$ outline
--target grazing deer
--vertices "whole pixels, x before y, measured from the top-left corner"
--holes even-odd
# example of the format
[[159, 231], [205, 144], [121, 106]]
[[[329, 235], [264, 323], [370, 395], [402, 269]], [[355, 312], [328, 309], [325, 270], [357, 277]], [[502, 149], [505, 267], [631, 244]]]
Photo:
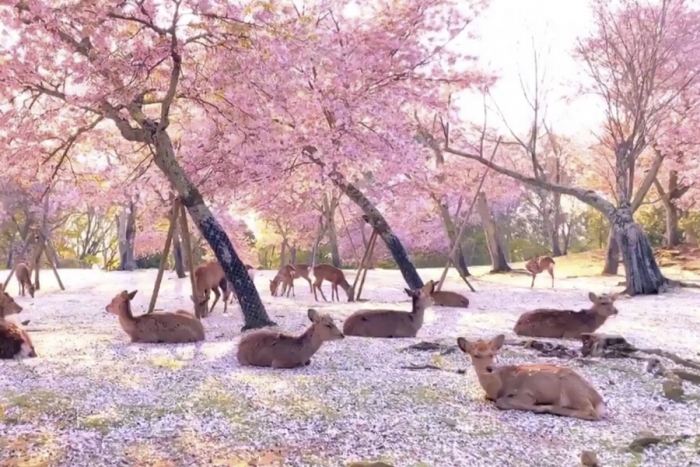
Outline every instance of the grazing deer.
[[281, 283], [282, 289], [281, 296], [283, 296], [286, 290], [288, 298], [290, 291], [294, 293], [293, 280], [296, 273], [295, 266], [288, 264], [279, 269], [275, 277], [270, 282], [270, 291], [272, 296], [277, 296], [277, 292]]
[[450, 291], [435, 291], [432, 293], [433, 305], [436, 306], [441, 306], [463, 308], [468, 308], [469, 304], [468, 298], [458, 293]]
[[412, 298], [412, 311], [408, 312], [392, 310], [359, 310], [345, 320], [343, 328], [344, 335], [353, 336], [387, 338], [400, 338], [415, 337], [422, 326], [424, 319], [424, 310], [433, 304], [432, 297], [434, 291], [435, 283], [431, 280], [420, 289], [405, 289], [406, 293]]
[[[218, 261], [211, 261], [198, 266], [194, 271], [194, 281], [197, 294], [190, 297], [196, 306], [202, 308], [204, 312], [203, 317], [211, 314], [220, 297], [223, 297], [224, 309], [223, 313], [227, 313], [227, 304], [231, 295], [236, 296], [232, 288], [226, 278], [224, 270]], [[210, 297], [210, 292], [214, 293], [215, 298], [211, 308], [207, 308]], [[253, 267], [245, 264], [252, 281], [254, 273], [251, 273]]]
[[0, 284], [0, 359], [31, 358], [37, 356], [32, 342], [27, 332], [15, 323], [5, 320], [5, 316], [15, 315], [22, 312], [23, 308], [18, 304], [3, 289]]
[[609, 317], [617, 315], [618, 311], [614, 305], [614, 301], [618, 298], [620, 294], [603, 294], [599, 296], [590, 291], [589, 298], [593, 304], [590, 309], [585, 309], [578, 311], [569, 310], [539, 309], [522, 314], [519, 318], [514, 327], [515, 334], [522, 336], [552, 338], [579, 339], [582, 333], [592, 333], [601, 327]]
[[156, 312], [135, 317], [132, 313], [130, 302], [138, 291], [128, 292], [124, 290], [113, 298], [110, 304], [105, 307], [107, 312], [117, 315], [121, 326], [134, 343], [187, 343], [201, 341], [205, 339], [203, 324], [193, 314], [183, 310], [178, 310], [173, 313], [162, 313]]
[[32, 298], [34, 298], [35, 291], [35, 287], [31, 281], [31, 271], [27, 264], [20, 262], [15, 267], [15, 273], [19, 286], [19, 293], [21, 296], [25, 296], [25, 288]]
[[499, 367], [494, 366], [494, 358], [505, 342], [505, 336], [501, 334], [490, 340], [478, 340], [471, 342], [461, 337], [457, 339], [458, 346], [464, 353], [469, 355], [480, 383], [486, 394], [487, 399], [495, 402], [496, 407], [502, 410], [521, 410], [572, 417], [593, 421], [600, 420], [605, 415], [606, 407], [602, 397], [591, 384], [576, 372], [568, 368], [547, 364], [511, 365]]
[[310, 268], [308, 264], [302, 263], [293, 263], [292, 266], [295, 271], [295, 275], [292, 281], [292, 289], [294, 286], [293, 281], [300, 277], [306, 280], [310, 287], [310, 292], [313, 292], [313, 287], [312, 282], [309, 275], [310, 273]]
[[326, 302], [327, 300], [323, 292], [321, 286], [324, 280], [325, 280], [331, 283], [331, 295], [333, 300], [334, 294], [339, 302], [339, 297], [338, 286], [343, 288], [347, 296], [349, 302], [354, 302], [354, 288], [348, 283], [342, 270], [328, 264], [321, 264], [314, 267], [313, 269], [315, 280], [312, 287], [316, 301], [318, 301], [316, 290], [320, 292], [322, 297]]
[[552, 289], [554, 286], [554, 268], [555, 262], [551, 257], [547, 256], [543, 256], [541, 257], [537, 257], [530, 260], [526, 263], [525, 268], [532, 276], [531, 288], [534, 287], [535, 277], [546, 270], [552, 278]]
[[244, 365], [278, 368], [296, 368], [310, 364], [310, 359], [319, 349], [324, 342], [343, 339], [344, 335], [337, 327], [332, 318], [326, 314], [319, 314], [315, 309], [308, 309], [308, 316], [312, 324], [301, 336], [294, 336], [266, 329], [254, 331], [242, 338], [238, 346], [237, 357], [239, 364]]

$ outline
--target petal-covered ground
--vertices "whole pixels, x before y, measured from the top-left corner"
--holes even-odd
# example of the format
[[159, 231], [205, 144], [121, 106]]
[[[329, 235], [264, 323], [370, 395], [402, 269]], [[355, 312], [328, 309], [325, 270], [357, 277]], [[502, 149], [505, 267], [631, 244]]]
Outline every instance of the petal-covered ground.
[[[687, 382], [685, 400], [675, 403], [663, 397], [660, 380], [645, 372], [644, 363], [633, 360], [603, 360], [583, 365], [575, 361], [549, 360], [576, 368], [597, 386], [607, 401], [610, 417], [598, 423], [519, 412], [501, 412], [483, 400], [483, 391], [463, 354], [404, 350], [408, 345], [424, 340], [454, 343], [457, 337], [490, 337], [501, 332], [512, 338], [512, 326], [521, 312], [539, 307], [587, 308], [587, 292], [612, 292], [620, 278], [561, 278], [551, 290], [549, 277], [539, 276], [534, 290], [525, 275], [482, 276], [472, 281], [478, 292], [472, 294], [452, 275], [444, 288], [465, 293], [472, 300], [469, 310], [430, 308], [418, 338], [395, 340], [348, 338], [323, 345], [308, 367], [294, 371], [240, 368], [234, 356], [243, 320], [235, 303], [224, 316], [221, 304], [205, 323], [207, 341], [197, 345], [130, 345], [115, 316], [105, 313], [104, 306], [121, 290], [139, 289], [134, 304], [136, 314], [146, 310], [155, 278], [155, 270], [105, 273], [93, 270], [60, 270], [67, 290], [61, 291], [46, 272], [36, 298], [16, 298], [25, 309], [18, 320], [32, 320], [28, 327], [40, 358], [0, 362], [0, 465], [94, 466], [99, 465], [229, 465], [340, 466], [354, 460], [382, 460], [398, 467], [495, 465], [556, 467], [577, 465], [581, 450], [595, 450], [602, 465], [686, 466], [700, 455], [700, 390]], [[621, 334], [638, 347], [659, 347], [691, 359], [700, 353], [698, 293], [682, 289], [665, 295], [618, 301], [619, 316], [609, 321], [601, 331]], [[311, 306], [335, 316], [338, 324], [356, 309], [390, 306], [408, 311], [411, 306], [398, 271], [371, 270], [363, 294], [371, 303], [316, 303], [305, 281], [296, 281], [296, 298], [271, 298], [267, 286], [275, 272], [259, 271], [255, 280], [268, 311], [284, 330], [299, 333], [308, 325], [307, 310]], [[191, 309], [189, 279], [179, 280], [167, 272], [156, 307], [165, 310]], [[642, 453], [629, 452], [627, 445], [644, 430], [660, 435], [691, 435], [676, 443], [651, 446]], [[530, 351], [506, 346], [499, 363], [546, 361]], [[415, 370], [406, 367], [429, 364], [446, 370], [465, 369], [465, 374], [433, 369]], [[439, 269], [419, 270], [424, 280], [439, 277]], [[16, 281], [7, 288], [15, 296]]]

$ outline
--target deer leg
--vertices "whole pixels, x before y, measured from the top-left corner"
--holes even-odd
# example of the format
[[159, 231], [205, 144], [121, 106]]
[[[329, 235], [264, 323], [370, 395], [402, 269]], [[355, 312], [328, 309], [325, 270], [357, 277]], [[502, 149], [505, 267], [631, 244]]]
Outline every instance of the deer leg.
[[548, 269], [549, 275], [551, 276], [552, 280], [552, 289], [554, 286], [554, 275], [553, 268], [550, 266]]
[[24, 284], [21, 282], [19, 282], [19, 288], [18, 292], [21, 296], [25, 296], [24, 288]]
[[338, 286], [337, 284], [333, 284], [333, 290], [335, 294], [335, 300], [339, 302], [339, 295]]
[[208, 314], [212, 313], [216, 304], [220, 297], [220, 293], [218, 288], [216, 285], [214, 288], [213, 286], [211, 290], [214, 294], [215, 298], [213, 303], [211, 307], [208, 311]]
[[324, 300], [324, 301], [328, 302], [327, 298], [326, 298], [324, 293], [323, 292], [321, 285], [322, 285], [322, 281], [321, 283], [316, 284], [316, 288], [317, 288], [321, 295]]
[[598, 415], [595, 410], [589, 402], [586, 407], [579, 409], [558, 406], [556, 405], [551, 406], [547, 412], [556, 415], [577, 418], [589, 421], [597, 421], [601, 419]]
[[301, 366], [297, 363], [294, 363], [289, 361], [279, 360], [281, 359], [276, 359], [271, 362], [271, 367], [277, 369], [288, 369], [295, 368], [299, 366]]
[[305, 277], [306, 281], [308, 282], [310, 287], [310, 291], [313, 291], [313, 288], [312, 283], [309, 277]]
[[532, 288], [534, 287], [535, 277], [536, 279], [536, 274], [532, 274], [532, 278], [531, 287]]
[[552, 410], [553, 406], [549, 405], [536, 405], [536, 399], [527, 393], [518, 393], [503, 396], [498, 398], [495, 402], [496, 407], [501, 410], [518, 410], [529, 411], [537, 413], [548, 413]]
[[295, 291], [294, 284], [294, 280], [293, 280], [289, 283], [291, 284], [292, 296], [295, 297]]

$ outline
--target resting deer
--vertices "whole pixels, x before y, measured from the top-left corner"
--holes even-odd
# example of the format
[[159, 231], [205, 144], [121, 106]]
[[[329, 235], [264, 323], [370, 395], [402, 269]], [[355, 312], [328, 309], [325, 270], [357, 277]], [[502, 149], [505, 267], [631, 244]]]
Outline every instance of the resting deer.
[[282, 290], [280, 295], [283, 296], [286, 290], [288, 298], [290, 291], [294, 293], [293, 286], [293, 282], [296, 272], [294, 266], [290, 264], [287, 264], [279, 269], [275, 277], [270, 282], [270, 291], [272, 296], [276, 296], [280, 285], [282, 285]]
[[537, 257], [530, 260], [526, 263], [525, 268], [532, 276], [531, 288], [534, 287], [535, 277], [546, 270], [552, 278], [552, 287], [554, 287], [554, 268], [555, 262], [551, 257], [547, 256]]
[[469, 304], [468, 298], [458, 293], [450, 291], [435, 291], [432, 293], [433, 305], [436, 306], [441, 306], [463, 308], [468, 308]]
[[522, 336], [552, 338], [579, 339], [582, 333], [592, 333], [601, 327], [609, 317], [617, 315], [618, 311], [614, 305], [614, 301], [618, 298], [620, 294], [603, 294], [599, 296], [590, 291], [589, 298], [593, 304], [591, 308], [578, 311], [569, 310], [539, 309], [522, 314], [519, 318], [514, 327], [515, 334]]
[[457, 339], [458, 346], [465, 353], [469, 355], [480, 383], [486, 394], [487, 400], [495, 401], [496, 407], [502, 410], [521, 410], [572, 417], [593, 421], [600, 420], [605, 415], [606, 407], [602, 397], [591, 384], [576, 372], [568, 368], [547, 364], [511, 365], [499, 367], [494, 366], [494, 358], [505, 342], [505, 336], [501, 334], [490, 340], [478, 340], [471, 342], [461, 337]]
[[310, 364], [310, 359], [319, 349], [324, 342], [343, 339], [344, 335], [337, 327], [331, 317], [326, 314], [319, 314], [315, 309], [308, 309], [308, 316], [312, 324], [301, 336], [294, 336], [266, 329], [254, 331], [242, 338], [238, 346], [237, 357], [239, 364], [244, 365], [278, 368], [296, 368]]
[[415, 337], [422, 326], [424, 319], [424, 310], [433, 304], [432, 295], [434, 291], [435, 283], [431, 280], [420, 289], [405, 289], [406, 293], [412, 298], [412, 311], [408, 312], [393, 310], [360, 310], [354, 313], [345, 320], [343, 328], [344, 335], [353, 336], [387, 338], [402, 338]]
[[27, 332], [15, 323], [5, 320], [5, 316], [15, 315], [22, 312], [23, 308], [18, 304], [3, 289], [0, 284], [0, 359], [31, 358], [37, 356], [32, 342]]
[[131, 342], [146, 343], [187, 343], [201, 341], [205, 339], [203, 324], [193, 314], [183, 310], [178, 310], [173, 313], [162, 313], [156, 312], [135, 317], [132, 313], [131, 303], [137, 291], [128, 292], [124, 290], [113, 298], [110, 304], [106, 306], [106, 311], [118, 316], [120, 324], [131, 339]]
[[20, 262], [15, 267], [15, 273], [19, 286], [19, 293], [21, 296], [25, 296], [25, 289], [33, 299], [35, 292], [35, 287], [31, 281], [31, 271], [27, 264]]
[[316, 290], [320, 292], [323, 299], [327, 301], [321, 286], [324, 280], [325, 280], [331, 283], [331, 295], [333, 300], [334, 294], [339, 302], [339, 297], [338, 286], [342, 287], [346, 293], [349, 302], [354, 302], [354, 288], [348, 283], [342, 270], [328, 264], [321, 264], [314, 267], [313, 270], [315, 278], [312, 289], [313, 289], [315, 300], [318, 301]]

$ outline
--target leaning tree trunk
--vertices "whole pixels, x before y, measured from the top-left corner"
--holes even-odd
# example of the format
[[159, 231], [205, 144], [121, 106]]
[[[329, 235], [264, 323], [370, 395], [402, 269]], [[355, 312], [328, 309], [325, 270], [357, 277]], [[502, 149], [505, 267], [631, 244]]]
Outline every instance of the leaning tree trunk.
[[503, 247], [500, 243], [496, 225], [493, 221], [492, 214], [489, 208], [485, 192], [481, 191], [478, 195], [477, 200], [477, 210], [481, 219], [487, 242], [487, 245], [492, 263], [492, 273], [505, 272], [511, 271], [511, 267], [507, 263]]
[[136, 206], [133, 197], [129, 201], [128, 208], [123, 211], [118, 217], [118, 244], [120, 255], [120, 262], [119, 271], [132, 271], [137, 268], [134, 255], [136, 228]]
[[[334, 168], [328, 175], [332, 182], [348, 196], [363, 212], [369, 225], [375, 229], [386, 245], [408, 286], [412, 289], [422, 288], [424, 284], [417, 271], [400, 241], [377, 208], [360, 190], [346, 179], [344, 175]], [[322, 168], [326, 167], [325, 163], [315, 156], [317, 149], [312, 146], [306, 146], [302, 151], [303, 155]]]
[[661, 272], [656, 260], [649, 240], [641, 226], [634, 221], [631, 209], [627, 207], [622, 207], [613, 211], [609, 216], [624, 264], [626, 272], [627, 292], [631, 295], [641, 295], [658, 294], [668, 282]]
[[226, 277], [236, 293], [245, 321], [242, 331], [268, 326], [277, 326], [269, 318], [253, 282], [248, 274], [244, 264], [239, 257], [224, 230], [214, 217], [211, 211], [205, 203], [201, 194], [186, 175], [176, 159], [171, 139], [166, 131], [153, 131], [150, 136], [155, 149], [154, 154], [154, 162], [167, 177], [199, 230], [210, 246], [223, 269]]
[[601, 275], [612, 276], [618, 275], [620, 250], [618, 244], [617, 238], [613, 227], [612, 226], [608, 237], [605, 261], [604, 268]]

